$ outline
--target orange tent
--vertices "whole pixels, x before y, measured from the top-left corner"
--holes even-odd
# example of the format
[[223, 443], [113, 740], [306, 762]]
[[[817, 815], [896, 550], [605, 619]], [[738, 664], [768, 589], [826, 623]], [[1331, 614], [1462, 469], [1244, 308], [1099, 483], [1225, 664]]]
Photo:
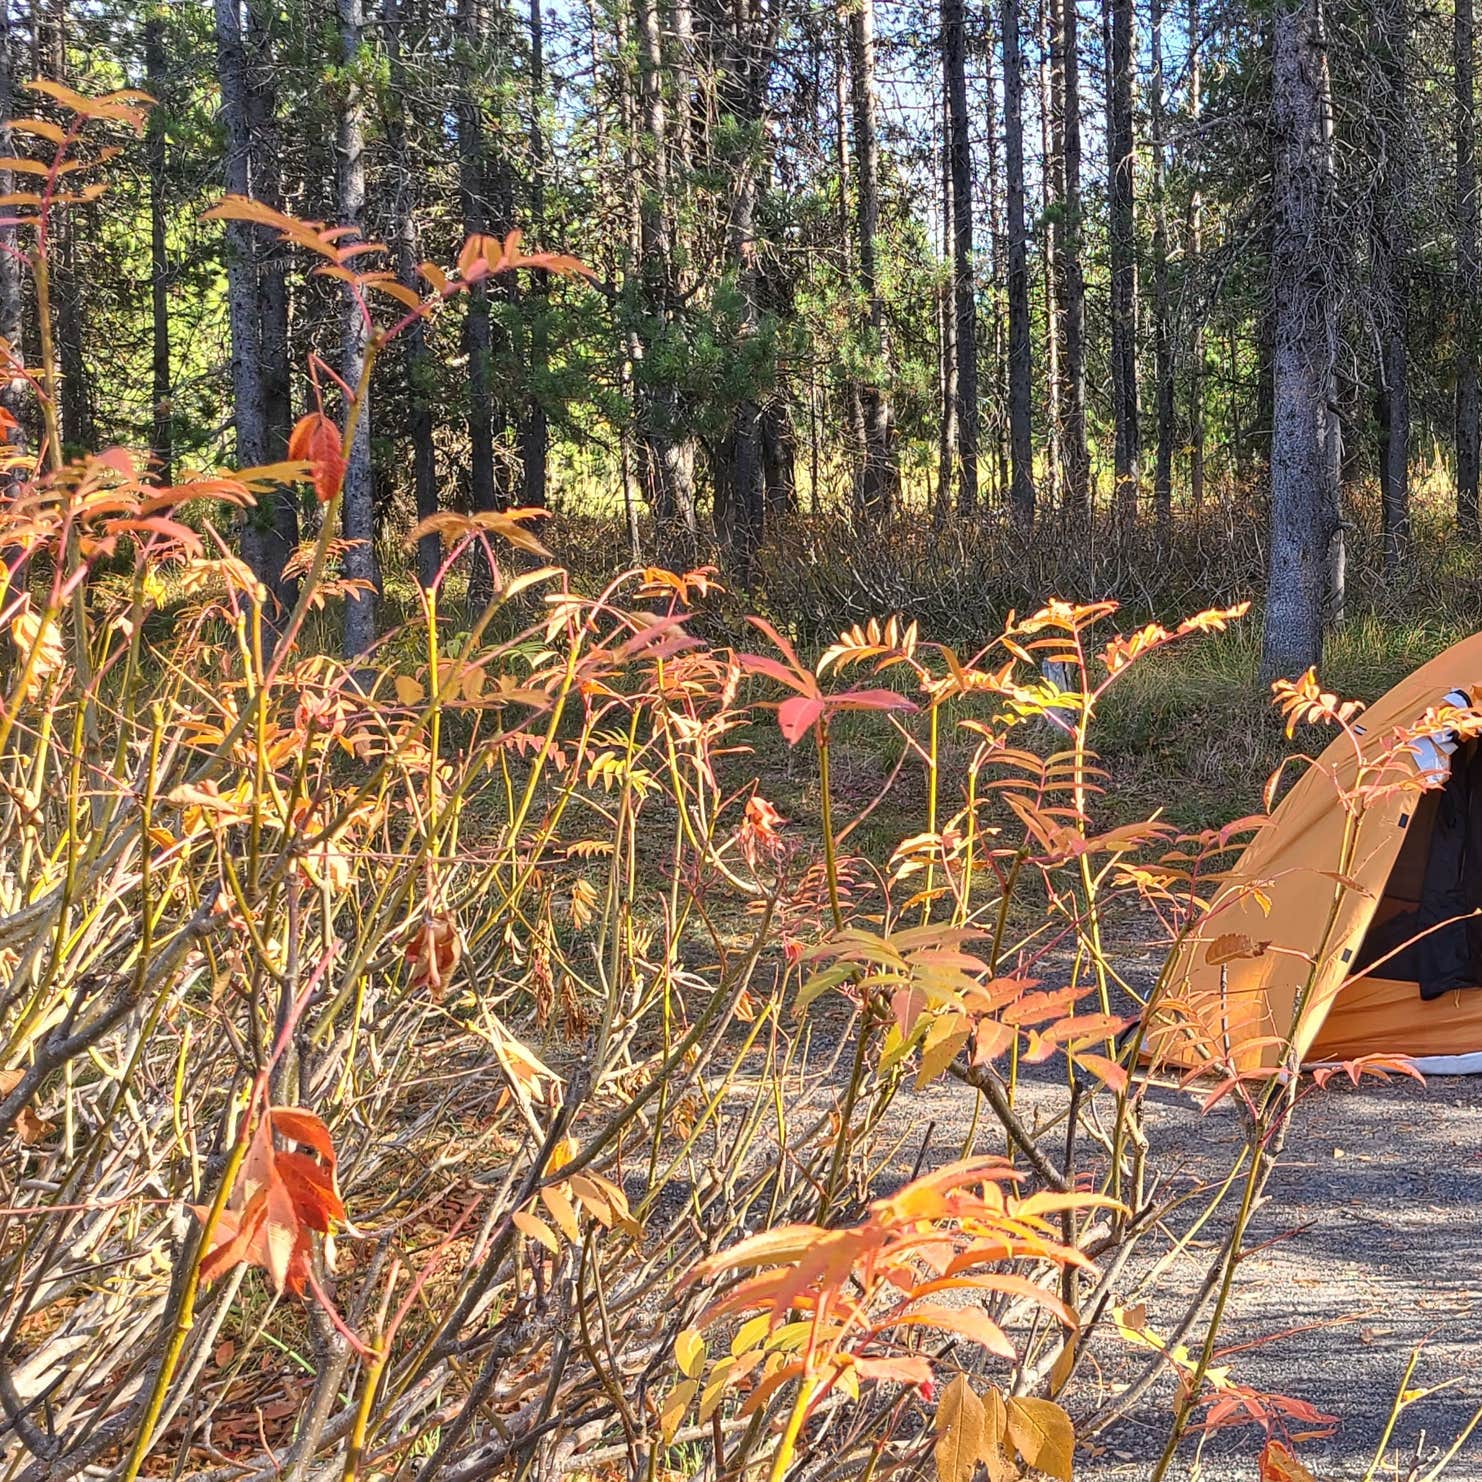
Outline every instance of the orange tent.
[[[1340, 734], [1289, 791], [1218, 888], [1207, 912], [1170, 958], [1160, 990], [1168, 1009], [1154, 1012], [1147, 1039], [1148, 1052], [1177, 1064], [1196, 1065], [1223, 1051], [1243, 1070], [1276, 1064], [1288, 1039], [1303, 1062], [1345, 1060], [1375, 1054], [1412, 1056], [1433, 1073], [1482, 1071], [1482, 986], [1451, 989], [1427, 1002], [1402, 953], [1366, 972], [1362, 966], [1377, 956], [1372, 935], [1399, 917], [1401, 935], [1421, 899], [1443, 789], [1420, 784], [1422, 766], [1440, 780], [1448, 770], [1471, 766], [1482, 790], [1482, 742], [1472, 740], [1449, 758], [1422, 742], [1420, 756], [1395, 746], [1398, 733], [1415, 727], [1454, 690], [1466, 701], [1482, 690], [1482, 635], [1472, 636], [1418, 669], [1356, 718], [1355, 739]], [[1353, 794], [1361, 766], [1372, 766], [1388, 752], [1393, 759], [1355, 816], [1342, 799]]]

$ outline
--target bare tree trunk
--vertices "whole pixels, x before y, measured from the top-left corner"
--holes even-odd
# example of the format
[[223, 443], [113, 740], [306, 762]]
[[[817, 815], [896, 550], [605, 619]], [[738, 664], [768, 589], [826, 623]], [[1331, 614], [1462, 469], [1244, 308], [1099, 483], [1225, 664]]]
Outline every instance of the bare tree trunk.
[[[1329, 245], [1327, 260], [1330, 287], [1325, 297], [1324, 426], [1323, 480], [1320, 492], [1319, 533], [1326, 541], [1325, 624], [1329, 629], [1341, 626], [1345, 619], [1346, 581], [1346, 531], [1342, 507], [1344, 450], [1338, 370], [1341, 346], [1340, 307], [1343, 285], [1338, 275], [1344, 271], [1347, 255], [1332, 238], [1331, 230], [1324, 233]], [[1323, 0], [1316, 0], [1319, 56], [1319, 92], [1325, 213], [1330, 213], [1337, 196], [1337, 165], [1334, 147], [1335, 123]]]
[[[0, 336], [12, 358], [0, 367], [0, 406], [22, 427], [28, 402], [27, 385], [19, 371], [24, 362], [24, 283], [18, 253], [17, 231], [15, 225], [0, 225]], [[19, 58], [17, 42], [13, 32], [10, 0], [0, 0], [0, 157], [14, 157], [14, 143], [9, 125], [14, 113], [15, 66]], [[0, 168], [0, 194], [10, 194], [15, 188], [13, 171]], [[22, 434], [11, 433], [12, 442]]]
[[1327, 425], [1325, 358], [1330, 286], [1326, 270], [1326, 192], [1320, 90], [1321, 54], [1318, 0], [1279, 0], [1272, 18], [1273, 229], [1271, 262], [1274, 340], [1270, 561], [1261, 668], [1264, 679], [1298, 675], [1321, 660], [1327, 543], [1320, 514]]
[[1062, 443], [1068, 504], [1089, 522], [1092, 501], [1086, 411], [1084, 280], [1081, 259], [1081, 146], [1077, 0], [1052, 0], [1052, 93], [1058, 94], [1058, 105], [1051, 114], [1060, 139], [1055, 153], [1062, 170], [1058, 183], [1059, 210], [1054, 226], [1056, 232], [1055, 263], [1058, 279], [1056, 295], [1060, 311], [1063, 427]]
[[[254, 233], [258, 321], [258, 350], [263, 391], [264, 462], [285, 459], [292, 423], [288, 276], [291, 263], [290, 252], [275, 230], [263, 226]], [[273, 0], [246, 0], [250, 170], [253, 196], [276, 209], [283, 209], [281, 178], [281, 134], [277, 117], [277, 94], [273, 31], [281, 13]], [[283, 485], [261, 499], [258, 516], [263, 525], [264, 576], [282, 612], [297, 599], [298, 583], [283, 576], [283, 568], [299, 544], [298, 490]]]
[[1407, 0], [1377, 0], [1371, 13], [1380, 84], [1380, 103], [1376, 111], [1382, 158], [1373, 245], [1375, 284], [1376, 337], [1378, 342], [1382, 461], [1381, 479], [1384, 568], [1388, 575], [1396, 575], [1407, 559], [1409, 542], [1409, 464], [1410, 422], [1408, 360], [1409, 268], [1407, 83], [1405, 74], [1408, 21]]
[[[838, 232], [840, 275], [847, 281], [854, 276], [853, 229], [850, 201], [849, 102], [849, 75], [846, 57], [846, 39], [848, 24], [842, 0], [834, 15], [834, 57], [836, 155], [839, 185], [838, 208]], [[864, 415], [859, 382], [854, 376], [848, 376], [844, 392], [852, 458], [852, 474], [857, 489], [858, 470], [862, 469], [867, 456]]]
[[[479, 76], [486, 43], [483, 0], [458, 0], [457, 29], [462, 49], [456, 115], [459, 191], [463, 230], [466, 237], [489, 232], [487, 167], [481, 115]], [[467, 359], [467, 429], [469, 440], [469, 500], [473, 511], [488, 512], [498, 507], [495, 482], [492, 384], [492, 337], [489, 288], [486, 282], [477, 284], [468, 292], [462, 335], [463, 349]]]
[[1478, 535], [1479, 433], [1478, 320], [1482, 274], [1479, 269], [1475, 149], [1475, 107], [1474, 0], [1455, 0], [1454, 30], [1456, 181], [1456, 301], [1459, 320], [1456, 407], [1456, 511], [1459, 530], [1470, 538]]
[[[1204, 344], [1204, 310], [1201, 303], [1194, 315], [1189, 345], [1189, 397], [1188, 422], [1190, 495], [1197, 521], [1202, 513], [1205, 481]], [[1192, 134], [1197, 141], [1202, 108], [1202, 49], [1200, 0], [1189, 0], [1188, 21], [1188, 88], [1187, 107]], [[1197, 152], [1192, 167], [1187, 217], [1185, 253], [1189, 275], [1200, 273], [1203, 253], [1203, 202]]]
[[[744, 340], [754, 340], [760, 330], [759, 289], [755, 217], [760, 181], [766, 168], [764, 104], [771, 49], [767, 23], [756, 0], [733, 0], [723, 96], [729, 135], [745, 142], [738, 147], [727, 232], [727, 256], [742, 308], [740, 331]], [[729, 561], [744, 586], [751, 585], [755, 555], [763, 535], [768, 481], [763, 407], [754, 395], [747, 395], [736, 408], [715, 460], [716, 530], [724, 541]]]
[[[260, 465], [266, 461], [265, 411], [260, 342], [254, 229], [244, 222], [228, 221], [225, 225], [228, 317], [231, 347], [232, 392], [236, 458], [240, 467]], [[227, 194], [250, 197], [250, 123], [248, 78], [239, 0], [215, 0], [214, 10], [218, 74], [225, 139], [224, 183]], [[266, 585], [273, 583], [264, 530], [255, 511], [248, 511], [241, 536], [243, 557]]]
[[165, 195], [167, 183], [165, 10], [151, 10], [146, 16], [143, 35], [146, 87], [157, 103], [150, 116], [146, 138], [146, 157], [149, 171], [152, 406], [151, 452], [162, 481], [172, 481], [173, 431], [169, 300], [170, 270], [166, 236], [167, 212]]
[[[374, 584], [376, 577], [374, 549], [374, 490], [370, 454], [371, 406], [369, 385], [362, 387], [354, 435], [347, 447], [342, 514], [344, 538], [350, 543], [341, 566], [348, 579]], [[363, 100], [358, 86], [351, 83], [341, 104], [337, 141], [337, 198], [340, 224], [351, 228], [352, 239], [362, 234], [366, 197]], [[351, 389], [359, 388], [367, 358], [367, 327], [359, 306], [346, 284], [344, 299], [340, 375]], [[351, 592], [346, 601], [344, 640], [345, 657], [354, 658], [368, 651], [375, 637], [375, 598], [370, 590]], [[348, 76], [354, 76], [362, 42], [363, 0], [338, 0], [341, 35], [342, 59]]]
[[971, 138], [966, 81], [966, 24], [964, 0], [942, 0], [944, 78], [948, 115], [947, 182], [950, 192], [952, 295], [948, 315], [953, 349], [952, 410], [958, 510], [966, 516], [975, 512], [979, 495], [978, 443], [979, 429], [976, 294], [973, 259], [973, 206]]
[[[672, 323], [675, 306], [674, 231], [670, 214], [669, 149], [658, 0], [636, 0], [639, 101], [643, 136], [640, 226], [642, 274], [647, 318], [661, 336]], [[697, 535], [693, 490], [692, 451], [685, 439], [676, 389], [666, 376], [639, 378], [640, 475], [655, 522], [660, 559], [672, 566], [687, 567], [695, 551]]]
[[1031, 412], [1032, 380], [1023, 144], [1023, 65], [1016, 0], [1003, 0], [1000, 9], [1003, 37], [1007, 259], [1009, 314], [1008, 372], [1011, 481], [1008, 500], [1014, 522], [1023, 530], [1032, 527], [1035, 511]]
[[1154, 264], [1156, 453], [1153, 493], [1155, 520], [1160, 530], [1166, 530], [1172, 517], [1172, 464], [1174, 441], [1174, 368], [1169, 279], [1165, 141], [1165, 82], [1163, 52], [1163, 0], [1152, 0], [1151, 32], [1152, 70], [1152, 95], [1150, 99], [1151, 143], [1155, 216], [1153, 247]]
[[[547, 321], [549, 291], [548, 274], [542, 270], [534, 274], [530, 292], [526, 295], [526, 375], [529, 382], [520, 427], [521, 459], [523, 474], [522, 502], [528, 507], [545, 507], [547, 499], [549, 429], [543, 391], [548, 359]], [[530, 144], [529, 211], [531, 223], [537, 238], [543, 230], [545, 211], [545, 146], [543, 126], [544, 92], [544, 36], [542, 0], [529, 0]]]
[[859, 284], [865, 304], [864, 330], [871, 372], [860, 389], [864, 429], [864, 458], [858, 473], [855, 502], [857, 515], [871, 522], [888, 516], [896, 480], [892, 448], [892, 411], [889, 392], [889, 349], [886, 339], [883, 296], [879, 283], [879, 170], [873, 0], [855, 0], [849, 16], [855, 157], [857, 162], [857, 221]]
[[[403, 0], [383, 0], [383, 32], [388, 53], [390, 89], [386, 121], [387, 147], [394, 179], [393, 217], [395, 224], [393, 238], [398, 280], [406, 287], [419, 291], [414, 182], [416, 170], [407, 139], [405, 107], [409, 86], [403, 48]], [[406, 330], [402, 344], [407, 384], [407, 435], [411, 445], [413, 486], [418, 522], [436, 514], [439, 506], [430, 386], [433, 370], [427, 352], [424, 324], [419, 319]], [[417, 548], [417, 577], [423, 588], [433, 585], [441, 560], [440, 538], [433, 534], [420, 537]]]
[[939, 393], [938, 478], [932, 521], [939, 527], [945, 524], [953, 502], [956, 452], [958, 441], [957, 416], [958, 386], [954, 248], [954, 220], [952, 174], [952, 131], [947, 57], [946, 20], [943, 26], [944, 82], [942, 104], [943, 133], [942, 166], [942, 249], [949, 273], [936, 301], [939, 354]]
[[1057, 198], [1063, 186], [1063, 162], [1057, 158], [1059, 137], [1053, 137], [1052, 120], [1056, 108], [1052, 57], [1055, 26], [1051, 18], [1057, 0], [1040, 0], [1036, 22], [1037, 30], [1044, 39], [1038, 71], [1039, 93], [1038, 103], [1042, 167], [1040, 185], [1041, 214], [1046, 228], [1039, 232], [1044, 302], [1044, 424], [1046, 459], [1047, 503], [1053, 511], [1063, 507], [1063, 459], [1060, 442], [1062, 428], [1059, 309], [1056, 289], [1059, 279], [1056, 258], [1058, 234], [1053, 225]]
[[1110, 160], [1111, 380], [1115, 442], [1115, 505], [1119, 522], [1128, 529], [1136, 522], [1140, 494], [1141, 448], [1137, 378], [1136, 315], [1137, 264], [1134, 213], [1134, 183], [1133, 84], [1134, 21], [1133, 0], [1110, 0], [1111, 46], [1110, 50], [1111, 96], [1108, 138]]
[[985, 97], [983, 110], [987, 163], [987, 210], [990, 234], [990, 316], [994, 334], [990, 381], [991, 386], [992, 488], [995, 506], [1003, 501], [1010, 486], [1006, 407], [1008, 402], [1007, 361], [1004, 326], [1006, 317], [1005, 268], [1005, 237], [1000, 180], [997, 90], [994, 69], [994, 52], [991, 43], [986, 49], [983, 72]]
[[[85, 208], [76, 208], [55, 214], [51, 234], [51, 284], [56, 321], [55, 340], [61, 377], [60, 396], [60, 421], [63, 443], [72, 451], [91, 451], [95, 443], [90, 385], [84, 351], [85, 337], [77, 255], [78, 217]], [[46, 12], [34, 11], [41, 74], [64, 84], [67, 80], [67, 0], [49, 0]]]

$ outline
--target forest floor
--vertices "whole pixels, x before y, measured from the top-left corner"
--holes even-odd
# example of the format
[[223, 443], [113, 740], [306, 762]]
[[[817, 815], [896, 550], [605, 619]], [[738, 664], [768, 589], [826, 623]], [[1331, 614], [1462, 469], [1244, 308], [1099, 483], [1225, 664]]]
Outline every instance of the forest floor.
[[[1253, 1227], [1220, 1340], [1219, 1364], [1240, 1384], [1301, 1399], [1337, 1421], [1333, 1435], [1298, 1442], [1298, 1455], [1325, 1482], [1362, 1478], [1375, 1452], [1413, 1350], [1421, 1349], [1411, 1388], [1445, 1387], [1406, 1409], [1389, 1449], [1409, 1459], [1421, 1441], [1431, 1461], [1452, 1445], [1482, 1401], [1482, 1152], [1482, 1080], [1436, 1077], [1426, 1084], [1335, 1081], [1300, 1101], [1281, 1163]], [[1171, 1087], [1153, 1092], [1146, 1112], [1154, 1165], [1189, 1184], [1220, 1179], [1230, 1168], [1240, 1141], [1235, 1117], [1226, 1105], [1201, 1114], [1198, 1095]], [[905, 1173], [929, 1138], [925, 1168], [948, 1161], [961, 1151], [972, 1120], [973, 1092], [942, 1079], [920, 1092], [904, 1086], [889, 1114]], [[1078, 1459], [1077, 1477], [1142, 1479], [1163, 1447], [1173, 1389], [1171, 1377]], [[1254, 1477], [1260, 1430], [1244, 1427], [1208, 1436], [1196, 1463], [1192, 1439], [1174, 1476], [1226, 1482]], [[1139, 1371], [1145, 1354], [1127, 1347], [1112, 1331], [1092, 1350], [1067, 1397], [1074, 1414], [1091, 1410]], [[1210, 1229], [1207, 1240], [1143, 1294], [1150, 1329], [1167, 1332], [1200, 1282], [1222, 1230]], [[1453, 1482], [1482, 1480], [1481, 1426], [1443, 1474]], [[1055, 1087], [1021, 1082], [1021, 1108], [1032, 1118], [1035, 1099], [1055, 1095]], [[993, 1118], [980, 1120], [975, 1151], [993, 1151]]]

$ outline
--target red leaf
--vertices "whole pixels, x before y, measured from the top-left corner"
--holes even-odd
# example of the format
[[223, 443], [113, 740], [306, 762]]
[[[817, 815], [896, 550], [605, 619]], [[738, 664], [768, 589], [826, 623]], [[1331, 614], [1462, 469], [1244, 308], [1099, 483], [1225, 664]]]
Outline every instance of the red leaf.
[[826, 712], [828, 703], [821, 699], [803, 695], [799, 695], [781, 703], [778, 709], [778, 722], [783, 735], [790, 745], [795, 745], [810, 731]]
[[830, 697], [827, 704], [831, 710], [867, 710], [880, 711], [901, 710], [914, 711], [917, 707], [909, 698], [885, 688], [851, 690]]
[[329, 503], [338, 492], [344, 476], [345, 462], [340, 431], [337, 425], [320, 411], [302, 417], [291, 432], [288, 449], [289, 460], [310, 463], [316, 496], [320, 503]]

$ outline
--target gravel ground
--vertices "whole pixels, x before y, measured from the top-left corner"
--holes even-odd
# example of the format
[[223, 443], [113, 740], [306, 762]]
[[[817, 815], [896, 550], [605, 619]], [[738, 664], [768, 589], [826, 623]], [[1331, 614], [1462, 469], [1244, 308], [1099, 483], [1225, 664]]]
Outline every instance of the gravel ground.
[[[1221, 1340], [1235, 1379], [1260, 1390], [1295, 1396], [1337, 1419], [1335, 1435], [1301, 1442], [1298, 1454], [1323, 1481], [1362, 1477], [1379, 1441], [1412, 1350], [1421, 1349], [1413, 1387], [1448, 1386], [1406, 1409], [1391, 1448], [1411, 1457], [1421, 1440], [1432, 1459], [1458, 1436], [1482, 1398], [1482, 1080], [1437, 1078], [1423, 1087], [1409, 1082], [1316, 1090], [1299, 1106], [1284, 1157], [1256, 1220]], [[1191, 1178], [1212, 1178], [1227, 1169], [1236, 1138], [1234, 1118], [1220, 1108], [1202, 1116], [1190, 1096], [1161, 1091], [1148, 1119], [1157, 1160]], [[971, 1112], [971, 1092], [940, 1081], [920, 1094], [904, 1090], [891, 1117], [909, 1137], [899, 1156], [909, 1165], [930, 1127], [929, 1165], [947, 1161], [960, 1148]], [[1145, 1477], [1165, 1435], [1171, 1384], [1103, 1438], [1104, 1450], [1082, 1458], [1077, 1475], [1092, 1479]], [[1250, 1429], [1211, 1436], [1198, 1457], [1191, 1441], [1177, 1476], [1254, 1479], [1261, 1434]], [[1083, 1411], [1129, 1372], [1130, 1351], [1111, 1334], [1072, 1390], [1071, 1409]], [[1165, 1329], [1204, 1269], [1192, 1260], [1166, 1274], [1148, 1300], [1149, 1322]], [[1448, 1479], [1482, 1479], [1481, 1426], [1444, 1473]], [[991, 1120], [984, 1119], [978, 1150], [986, 1150]]]

